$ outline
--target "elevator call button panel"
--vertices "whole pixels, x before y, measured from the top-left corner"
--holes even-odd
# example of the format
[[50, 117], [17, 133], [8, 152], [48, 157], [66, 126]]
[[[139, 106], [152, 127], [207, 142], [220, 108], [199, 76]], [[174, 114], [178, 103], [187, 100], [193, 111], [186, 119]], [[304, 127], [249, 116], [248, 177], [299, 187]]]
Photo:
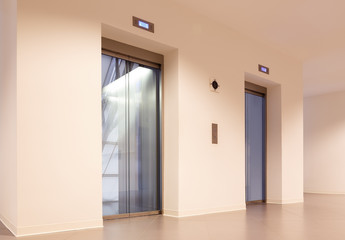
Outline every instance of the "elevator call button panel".
[[212, 144], [218, 144], [218, 124], [212, 123]]

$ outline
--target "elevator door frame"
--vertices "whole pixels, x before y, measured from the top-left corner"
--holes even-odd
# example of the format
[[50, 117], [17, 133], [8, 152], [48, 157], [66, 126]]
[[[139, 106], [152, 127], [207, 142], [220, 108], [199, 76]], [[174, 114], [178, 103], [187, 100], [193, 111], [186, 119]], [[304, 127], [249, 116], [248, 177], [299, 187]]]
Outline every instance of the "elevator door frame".
[[159, 167], [159, 176], [157, 180], [160, 189], [158, 198], [160, 199], [160, 210], [141, 212], [128, 213], [112, 215], [103, 216], [103, 220], [110, 220], [114, 219], [123, 218], [154, 215], [162, 214], [162, 210], [164, 205], [163, 196], [163, 178], [164, 180], [163, 171], [163, 156], [162, 152], [163, 140], [163, 135], [162, 131], [163, 127], [163, 99], [162, 95], [163, 91], [163, 65], [164, 59], [163, 55], [155, 53], [139, 48], [102, 37], [102, 51], [101, 53], [112, 57], [119, 58], [146, 66], [155, 68], [160, 69], [159, 92], [159, 97], [158, 99], [159, 103], [159, 107], [158, 109], [159, 113], [157, 116], [159, 125], [157, 127], [158, 132], [157, 139], [157, 156], [160, 160]]
[[[245, 189], [245, 200], [246, 204], [253, 204], [266, 203], [267, 199], [267, 169], [268, 171], [267, 162], [267, 88], [260, 86], [250, 82], [245, 81], [245, 93], [247, 93], [259, 96], [264, 98], [265, 100], [265, 124], [264, 122], [265, 127], [265, 131], [264, 132], [265, 136], [264, 145], [265, 143], [264, 149], [265, 153], [265, 157], [264, 161], [265, 165], [265, 172], [264, 181], [265, 189], [264, 191], [265, 199], [262, 200], [250, 201], [247, 202], [246, 198], [247, 192]], [[247, 159], [245, 159], [245, 181], [247, 181]]]

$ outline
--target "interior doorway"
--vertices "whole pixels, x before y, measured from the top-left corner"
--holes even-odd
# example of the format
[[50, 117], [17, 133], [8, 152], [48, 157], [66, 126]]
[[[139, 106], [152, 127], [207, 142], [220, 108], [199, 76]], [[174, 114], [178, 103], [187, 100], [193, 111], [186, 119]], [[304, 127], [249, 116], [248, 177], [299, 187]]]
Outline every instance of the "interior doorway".
[[245, 183], [246, 203], [251, 203], [266, 202], [266, 88], [247, 82], [246, 81], [245, 90], [245, 139], [246, 179]]
[[130, 58], [120, 54], [107, 51], [103, 51], [102, 58], [102, 159], [103, 201], [103, 218], [108, 219], [144, 215], [158, 214], [161, 210], [162, 200], [161, 194], [162, 190], [161, 183], [161, 103], [161, 72], [160, 65], [140, 59]]

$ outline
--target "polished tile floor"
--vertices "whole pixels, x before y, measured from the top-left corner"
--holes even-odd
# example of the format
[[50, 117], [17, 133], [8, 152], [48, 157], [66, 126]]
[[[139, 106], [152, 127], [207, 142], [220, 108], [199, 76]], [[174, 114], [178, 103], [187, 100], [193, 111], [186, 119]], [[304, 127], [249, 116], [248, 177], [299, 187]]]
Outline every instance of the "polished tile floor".
[[[305, 202], [301, 204], [277, 205], [270, 204], [264, 205], [248, 205], [246, 211], [239, 211], [183, 218], [179, 218], [165, 217], [160, 215], [127, 219], [122, 219], [107, 221], [104, 222], [104, 229], [99, 229], [67, 232], [54, 234], [50, 234], [19, 238], [25, 240], [130, 240], [136, 239], [145, 240], [182, 240], [186, 239], [191, 240], [220, 240], [224, 239], [243, 240], [300, 240], [304, 239], [317, 240], [345, 240], [345, 195], [331, 195], [305, 194]], [[4, 226], [0, 224], [0, 240], [11, 240], [15, 239]]]

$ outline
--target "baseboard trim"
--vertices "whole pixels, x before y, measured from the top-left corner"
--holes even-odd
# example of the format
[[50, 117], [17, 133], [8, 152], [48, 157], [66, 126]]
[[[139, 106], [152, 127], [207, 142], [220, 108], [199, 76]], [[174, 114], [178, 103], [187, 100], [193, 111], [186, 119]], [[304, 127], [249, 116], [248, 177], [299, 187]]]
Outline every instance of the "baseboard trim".
[[327, 191], [323, 192], [325, 191], [319, 191], [305, 190], [304, 193], [309, 194], [318, 194], [333, 195], [345, 195], [345, 192], [339, 192]]
[[164, 216], [177, 217], [177, 218], [184, 217], [196, 216], [210, 214], [220, 213], [236, 211], [245, 210], [247, 205], [243, 204], [242, 205], [232, 206], [216, 208], [206, 209], [200, 209], [190, 210], [178, 211], [174, 210], [164, 209], [163, 214]]
[[303, 197], [302, 199], [298, 199], [282, 200], [278, 200], [268, 199], [267, 198], [266, 203], [271, 204], [288, 204], [301, 203], [305, 202], [304, 201]]
[[2, 215], [0, 213], [0, 220], [7, 229], [15, 236], [17, 235], [17, 230], [14, 224], [13, 224], [6, 218]]
[[44, 225], [32, 226], [18, 227], [17, 230], [17, 234], [14, 235], [17, 237], [30, 236], [35, 235], [48, 234], [52, 233], [63, 232], [81, 230], [90, 229], [103, 228], [103, 219], [98, 219], [100, 220], [94, 220], [78, 222], [73, 222], [57, 224]]

